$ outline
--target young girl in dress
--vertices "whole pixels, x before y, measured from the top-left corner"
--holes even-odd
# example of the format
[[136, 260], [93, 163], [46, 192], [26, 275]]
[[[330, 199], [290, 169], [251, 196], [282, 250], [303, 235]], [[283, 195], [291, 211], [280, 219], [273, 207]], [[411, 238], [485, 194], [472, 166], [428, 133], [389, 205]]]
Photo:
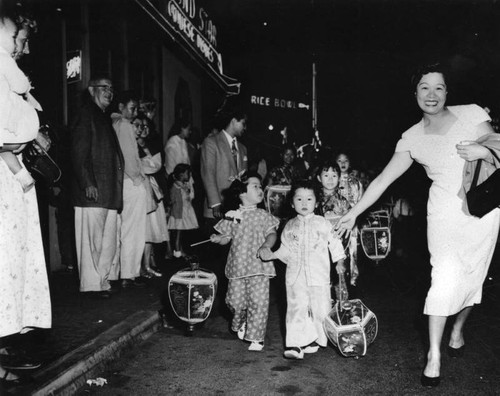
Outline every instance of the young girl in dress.
[[298, 215], [286, 224], [281, 236], [281, 247], [274, 253], [268, 248], [260, 255], [265, 259], [279, 259], [287, 265], [286, 276], [287, 309], [286, 318], [286, 348], [283, 356], [290, 359], [303, 359], [305, 353], [314, 353], [318, 351], [320, 346], [327, 347], [327, 337], [323, 327], [323, 321], [331, 309], [330, 278], [330, 253], [332, 262], [337, 262], [336, 268], [338, 273], [344, 272], [344, 249], [339, 239], [334, 237], [332, 224], [321, 216], [313, 214], [317, 204], [316, 192], [313, 181], [301, 181], [294, 186], [291, 192], [292, 206]]
[[241, 180], [236, 179], [231, 185], [225, 200], [227, 209], [231, 207], [231, 202], [239, 201], [239, 209], [226, 212], [226, 218], [218, 222], [214, 229], [221, 234], [211, 236], [211, 241], [223, 245], [232, 242], [225, 270], [225, 274], [229, 281], [226, 299], [226, 303], [234, 315], [231, 324], [231, 328], [241, 340], [250, 341], [249, 351], [259, 351], [263, 350], [268, 317], [270, 280], [276, 274], [273, 262], [264, 262], [260, 259], [262, 251], [269, 249], [276, 243], [276, 230], [279, 224], [279, 220], [264, 210], [257, 207], [263, 200], [264, 194], [262, 189], [260, 176], [256, 173], [249, 173], [242, 176]]
[[363, 187], [361, 183], [352, 173], [350, 157], [346, 153], [340, 152], [336, 157], [336, 161], [341, 171], [339, 185], [341, 194], [348, 200], [351, 206], [354, 206], [361, 198], [364, 192]]
[[[321, 190], [319, 194], [320, 200], [316, 213], [326, 218], [333, 226], [344, 215], [350, 210], [351, 205], [348, 199], [343, 195], [340, 187], [341, 171], [340, 167], [334, 162], [330, 160], [326, 160], [318, 167], [317, 179], [321, 185]], [[354, 251], [351, 255], [351, 250], [357, 250], [357, 233], [353, 232], [347, 239], [342, 241], [344, 246], [348, 248], [350, 260], [350, 283], [354, 286], [359, 273], [356, 260], [357, 256]]]
[[[340, 168], [339, 189], [340, 194], [348, 201], [350, 206], [353, 207], [361, 198], [364, 192], [363, 185], [352, 173], [350, 157], [346, 153], [340, 152], [336, 157], [336, 162]], [[356, 225], [352, 230], [349, 239], [349, 252], [351, 272], [351, 277], [350, 284], [355, 285], [359, 272], [357, 264], [357, 255], [359, 230]]]
[[185, 255], [182, 246], [182, 242], [181, 235], [184, 230], [190, 230], [198, 228], [198, 224], [195, 212], [192, 203], [194, 196], [194, 192], [191, 175], [191, 167], [187, 164], [177, 164], [171, 176], [172, 180], [172, 184], [170, 187], [170, 215], [168, 225], [168, 229], [172, 231], [175, 235], [174, 244], [174, 256], [178, 258]]

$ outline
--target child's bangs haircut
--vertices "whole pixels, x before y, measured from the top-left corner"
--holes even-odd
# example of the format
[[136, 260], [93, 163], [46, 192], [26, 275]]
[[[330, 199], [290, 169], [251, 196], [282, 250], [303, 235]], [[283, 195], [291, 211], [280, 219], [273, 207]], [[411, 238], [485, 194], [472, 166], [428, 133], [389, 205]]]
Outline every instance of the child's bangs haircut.
[[340, 178], [341, 172], [339, 165], [335, 162], [337, 161], [329, 160], [324, 160], [326, 161], [322, 162], [317, 172], [317, 177], [321, 177], [321, 173], [324, 171], [328, 171], [330, 169], [337, 173], [337, 174]]
[[187, 171], [190, 175], [191, 173], [191, 166], [188, 164], [181, 163], [181, 164], [176, 165], [172, 173], [175, 180], [179, 180], [179, 177], [184, 173]]
[[312, 180], [303, 179], [298, 181], [292, 185], [292, 188], [289, 197], [290, 197], [290, 201], [293, 201], [293, 197], [294, 197], [297, 190], [302, 188], [303, 189], [312, 190], [317, 200], [319, 195], [318, 187], [318, 183]]
[[249, 178], [256, 178], [262, 182], [262, 178], [257, 172], [251, 171], [243, 173], [239, 179], [235, 179], [231, 184], [230, 187], [223, 192], [224, 198], [224, 211], [234, 210], [238, 209], [241, 202], [240, 195], [247, 192], [248, 182]]

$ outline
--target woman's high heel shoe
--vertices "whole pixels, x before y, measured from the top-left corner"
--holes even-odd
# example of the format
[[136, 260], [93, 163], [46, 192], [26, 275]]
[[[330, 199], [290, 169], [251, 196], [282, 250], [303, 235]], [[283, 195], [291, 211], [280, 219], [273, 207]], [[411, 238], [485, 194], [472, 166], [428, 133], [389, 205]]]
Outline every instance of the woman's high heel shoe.
[[436, 377], [427, 377], [426, 375], [422, 373], [421, 380], [422, 387], [423, 386], [429, 388], [437, 387], [440, 383], [440, 376]]
[[453, 348], [450, 346], [447, 347], [447, 351], [448, 355], [452, 358], [461, 358], [465, 355], [464, 354], [465, 345], [463, 345], [459, 348]]

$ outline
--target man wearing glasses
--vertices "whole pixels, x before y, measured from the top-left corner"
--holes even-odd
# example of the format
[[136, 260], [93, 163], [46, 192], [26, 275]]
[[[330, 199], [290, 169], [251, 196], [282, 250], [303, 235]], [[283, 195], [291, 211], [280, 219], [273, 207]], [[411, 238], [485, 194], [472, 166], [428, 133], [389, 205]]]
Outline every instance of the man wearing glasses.
[[75, 235], [81, 292], [88, 292], [100, 298], [109, 298], [111, 289], [109, 278], [112, 265], [118, 261], [117, 255], [118, 213], [123, 207], [123, 194], [124, 160], [111, 120], [106, 110], [113, 99], [113, 89], [111, 80], [105, 77], [91, 78], [80, 112], [71, 128], [71, 155], [74, 177], [72, 183], [72, 194], [75, 211]]

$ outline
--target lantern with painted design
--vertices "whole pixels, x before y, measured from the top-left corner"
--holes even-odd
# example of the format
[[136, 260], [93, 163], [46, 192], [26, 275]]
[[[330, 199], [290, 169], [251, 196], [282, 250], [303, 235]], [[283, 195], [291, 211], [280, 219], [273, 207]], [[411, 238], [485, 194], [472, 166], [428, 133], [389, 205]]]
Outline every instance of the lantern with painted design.
[[213, 272], [199, 268], [199, 261], [195, 258], [191, 258], [190, 267], [180, 270], [171, 277], [168, 284], [168, 293], [171, 305], [176, 316], [188, 324], [188, 334], [192, 333], [195, 325], [206, 320], [210, 314], [216, 294], [217, 286], [217, 280], [216, 276]]

